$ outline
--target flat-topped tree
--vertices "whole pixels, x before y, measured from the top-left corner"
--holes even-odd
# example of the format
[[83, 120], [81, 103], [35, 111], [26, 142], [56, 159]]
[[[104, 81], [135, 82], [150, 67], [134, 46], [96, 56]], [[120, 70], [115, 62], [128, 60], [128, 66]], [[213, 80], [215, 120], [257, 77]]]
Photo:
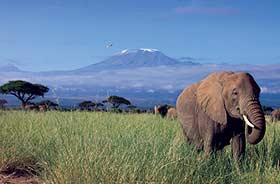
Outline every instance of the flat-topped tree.
[[40, 84], [35, 84], [25, 81], [19, 80], [15, 80], [17, 81], [10, 81], [7, 83], [1, 86], [0, 87], [0, 93], [5, 94], [9, 94], [14, 96], [18, 98], [21, 102], [23, 109], [27, 103], [32, 100], [39, 96], [44, 97], [44, 94], [48, 92], [49, 90], [49, 88]]
[[84, 101], [78, 104], [78, 106], [79, 106], [81, 110], [90, 110], [95, 107], [96, 104], [94, 102], [90, 101]]
[[113, 106], [113, 108], [118, 108], [121, 104], [130, 105], [131, 105], [130, 101], [122, 97], [116, 96], [112, 96], [108, 97], [105, 101], [104, 99], [103, 103], [111, 103]]

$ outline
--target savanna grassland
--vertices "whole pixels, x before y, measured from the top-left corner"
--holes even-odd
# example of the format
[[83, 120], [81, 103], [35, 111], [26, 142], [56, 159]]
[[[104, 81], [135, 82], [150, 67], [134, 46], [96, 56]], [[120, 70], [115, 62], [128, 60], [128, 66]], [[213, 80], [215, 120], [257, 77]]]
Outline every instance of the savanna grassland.
[[0, 111], [0, 168], [7, 171], [34, 175], [39, 178], [42, 183], [89, 183], [207, 183], [280, 183], [280, 123], [268, 124], [265, 138], [260, 144], [253, 146], [247, 144], [246, 157], [240, 164], [234, 162], [231, 155], [230, 146], [214, 155], [207, 156], [202, 152], [195, 151], [192, 146], [185, 143], [179, 123], [175, 120], [163, 119], [151, 114], [122, 114], [95, 112], [48, 112], [44, 113], [16, 111]]

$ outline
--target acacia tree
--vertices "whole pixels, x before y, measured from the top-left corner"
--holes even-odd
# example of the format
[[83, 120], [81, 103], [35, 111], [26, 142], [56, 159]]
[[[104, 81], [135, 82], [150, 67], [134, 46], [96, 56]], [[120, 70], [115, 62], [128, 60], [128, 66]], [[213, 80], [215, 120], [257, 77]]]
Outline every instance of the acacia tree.
[[95, 110], [100, 111], [98, 110], [103, 110], [104, 104], [99, 102], [96, 102], [95, 104], [95, 108], [94, 106]]
[[15, 80], [17, 81], [10, 81], [7, 83], [1, 86], [0, 87], [0, 93], [5, 94], [9, 94], [14, 96], [18, 98], [21, 102], [22, 107], [24, 108], [25, 106], [29, 101], [34, 99], [39, 96], [44, 97], [44, 94], [48, 92], [49, 90], [49, 88], [40, 84], [35, 84], [25, 81], [19, 80]]
[[98, 102], [86, 101], [84, 101], [78, 104], [78, 105], [81, 110], [100, 110], [99, 108], [103, 107], [104, 105], [102, 103]]
[[90, 110], [95, 107], [96, 104], [94, 102], [88, 101], [84, 101], [78, 104], [78, 106], [79, 106], [81, 110]]
[[113, 106], [113, 108], [118, 108], [121, 104], [130, 105], [131, 105], [130, 101], [122, 97], [116, 96], [112, 96], [108, 97], [105, 101], [104, 99], [103, 103], [111, 103]]

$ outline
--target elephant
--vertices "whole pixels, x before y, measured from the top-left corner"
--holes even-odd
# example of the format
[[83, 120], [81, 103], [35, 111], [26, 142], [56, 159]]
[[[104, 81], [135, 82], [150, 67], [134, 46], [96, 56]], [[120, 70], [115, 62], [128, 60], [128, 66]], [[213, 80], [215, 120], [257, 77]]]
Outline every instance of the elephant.
[[158, 111], [161, 116], [164, 117], [167, 115], [168, 109], [168, 105], [167, 104], [165, 105], [161, 105], [158, 107]]
[[275, 122], [280, 121], [280, 109], [276, 109], [272, 111], [271, 114], [271, 122]]
[[172, 107], [168, 109], [167, 114], [167, 118], [174, 119], [178, 118], [177, 117], [177, 115], [176, 108]]
[[182, 92], [177, 99], [176, 105], [177, 113], [186, 141], [194, 145], [197, 150], [204, 150], [205, 154], [209, 154], [222, 149], [231, 143], [232, 154], [235, 159], [238, 160], [243, 157], [245, 151], [246, 141], [253, 145], [259, 143], [265, 135], [266, 125], [264, 114], [259, 100], [260, 88], [252, 76], [248, 73], [240, 72], [241, 73], [229, 72], [217, 72], [210, 75], [202, 80], [187, 87]]
[[171, 119], [175, 119], [177, 116], [176, 109], [173, 107], [169, 105], [165, 104], [166, 105], [155, 105], [154, 107], [154, 111], [156, 115], [159, 114], [162, 116], [160, 117], [166, 117]]
[[0, 99], [0, 109], [3, 109], [4, 108], [4, 104], [8, 103], [7, 100], [4, 99]]
[[24, 110], [29, 111], [33, 110], [36, 111], [42, 112], [46, 112], [48, 108], [47, 107], [46, 105], [42, 104], [36, 104], [31, 102], [29, 103], [26, 105], [25, 104]]
[[39, 108], [36, 104], [30, 103], [24, 106], [24, 110], [28, 111], [32, 110], [39, 111]]
[[159, 114], [162, 116], [160, 117], [165, 117], [167, 115], [168, 111], [168, 110], [170, 107], [170, 106], [166, 104], [164, 105], [156, 105], [154, 108], [155, 113], [156, 115]]
[[159, 114], [158, 107], [159, 109], [160, 105], [155, 105], [154, 108], [154, 114], [157, 115]]
[[38, 108], [40, 112], [46, 112], [48, 108], [47, 107], [46, 105], [40, 104], [42, 105], [38, 105]]

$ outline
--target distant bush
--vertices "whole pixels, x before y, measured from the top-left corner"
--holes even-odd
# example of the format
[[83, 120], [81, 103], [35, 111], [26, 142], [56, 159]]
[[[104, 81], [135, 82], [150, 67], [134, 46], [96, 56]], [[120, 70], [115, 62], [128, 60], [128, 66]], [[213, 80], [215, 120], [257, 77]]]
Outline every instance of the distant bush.
[[270, 115], [271, 113], [274, 109], [272, 107], [268, 106], [262, 106], [262, 109], [265, 115]]
[[112, 96], [108, 97], [105, 101], [104, 99], [103, 103], [108, 103], [112, 104], [113, 108], [119, 108], [119, 106], [123, 104], [127, 105], [131, 105], [131, 102], [128, 100], [122, 97], [116, 96]]
[[108, 112], [117, 113], [122, 113], [122, 110], [118, 108], [113, 107], [113, 108], [108, 109]]

